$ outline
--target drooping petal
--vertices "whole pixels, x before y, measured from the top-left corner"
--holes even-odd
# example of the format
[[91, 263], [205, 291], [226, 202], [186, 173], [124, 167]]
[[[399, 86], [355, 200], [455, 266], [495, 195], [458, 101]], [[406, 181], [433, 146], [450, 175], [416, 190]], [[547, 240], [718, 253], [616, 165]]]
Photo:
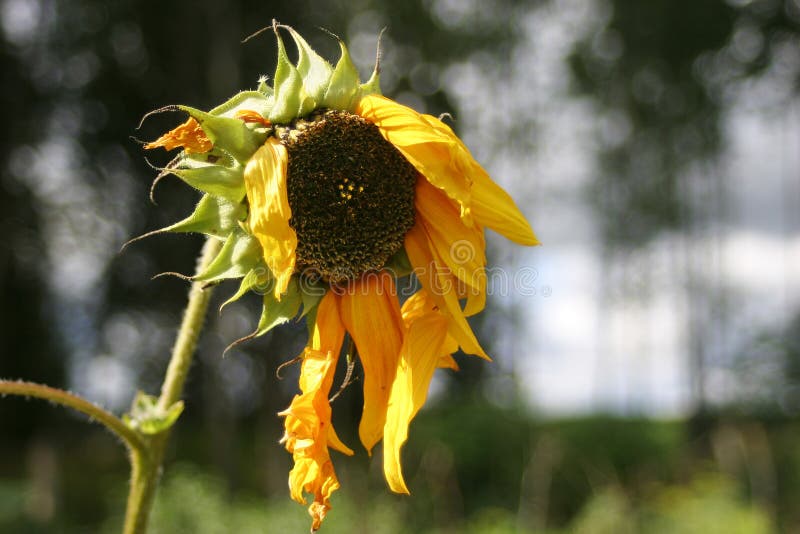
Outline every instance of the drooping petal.
[[245, 167], [244, 178], [250, 209], [249, 221], [250, 230], [262, 246], [265, 262], [272, 272], [276, 282], [274, 292], [277, 299], [285, 292], [295, 268], [297, 241], [296, 233], [289, 224], [291, 209], [289, 205], [286, 181], [288, 156], [285, 147], [272, 136], [263, 146], [256, 151]]
[[312, 530], [317, 530], [330, 507], [330, 495], [340, 487], [327, 449], [330, 445], [347, 454], [352, 454], [351, 450], [341, 443], [333, 430], [331, 419], [331, 409], [328, 397], [331, 388], [344, 334], [344, 328], [339, 318], [337, 296], [330, 293], [320, 302], [317, 318], [309, 345], [304, 352], [299, 383], [301, 394], [295, 396], [289, 408], [279, 415], [285, 416], [285, 434], [281, 441], [289, 452], [293, 454], [294, 466], [289, 476], [289, 484], [292, 498], [305, 505], [304, 492], [314, 494], [314, 501], [309, 507], [309, 513], [312, 517]]
[[424, 115], [425, 120], [443, 136], [449, 135], [453, 137], [458, 146], [453, 155], [455, 167], [462, 173], [468, 176], [472, 185], [471, 189], [470, 206], [472, 215], [477, 223], [490, 228], [511, 240], [522, 245], [536, 245], [540, 244], [531, 227], [510, 195], [492, 180], [484, 169], [473, 157], [468, 149], [455, 134], [450, 127], [437, 118], [429, 115]]
[[363, 96], [356, 108], [356, 113], [376, 125], [385, 139], [394, 145], [414, 167], [434, 185], [445, 192], [449, 197], [458, 202], [461, 209], [461, 217], [470, 222], [470, 178], [455, 167], [453, 160], [453, 151], [458, 148], [458, 139], [453, 135], [449, 135], [431, 126], [430, 122], [422, 115], [411, 109], [379, 95]]
[[457, 295], [468, 298], [464, 312], [469, 317], [479, 312], [485, 307], [487, 278], [485, 270], [486, 260], [483, 230], [480, 225], [466, 226], [461, 219], [456, 206], [443, 192], [432, 185], [422, 177], [417, 181], [415, 201], [418, 219], [424, 226], [432, 248], [437, 256], [457, 279]]
[[[407, 326], [419, 318], [434, 312], [441, 314], [435, 300], [430, 295], [426, 290], [422, 289], [406, 300], [402, 307], [402, 315], [404, 323]], [[457, 371], [459, 368], [452, 356], [458, 349], [458, 344], [445, 328], [445, 336], [442, 347], [442, 353], [436, 366], [442, 368], [448, 368]]]
[[[312, 349], [323, 351], [336, 352], [338, 357], [344, 338], [344, 326], [339, 315], [339, 296], [329, 291], [322, 299], [317, 307], [315, 326], [311, 334], [310, 345]], [[347, 455], [352, 455], [353, 451], [341, 442], [335, 432], [333, 425], [329, 423], [328, 428], [329, 446]], [[319, 405], [318, 410], [330, 414], [330, 405], [327, 394], [314, 400]], [[330, 390], [331, 384], [326, 384], [326, 389]], [[333, 371], [329, 379], [333, 379]]]
[[332, 292], [326, 292], [318, 305], [315, 323], [309, 342], [311, 348], [317, 350], [329, 351], [338, 353], [344, 338], [344, 327], [339, 312], [338, 295]]
[[407, 300], [403, 307], [403, 319], [407, 329], [402, 348], [396, 376], [392, 385], [384, 430], [384, 473], [391, 490], [400, 493], [409, 493], [402, 474], [400, 451], [407, 438], [409, 424], [426, 400], [430, 382], [441, 358], [450, 354], [442, 354], [447, 336], [447, 319], [437, 311], [434, 302], [423, 289]]
[[432, 248], [423, 224], [417, 223], [408, 233], [405, 238], [405, 249], [415, 273], [441, 311], [448, 319], [448, 331], [464, 352], [477, 355], [486, 359], [490, 359], [481, 347], [468, 323], [459, 303], [456, 291], [457, 281], [438, 257]]
[[471, 208], [476, 222], [492, 229], [510, 240], [522, 245], [532, 246], [540, 244], [530, 225], [518, 208], [516, 204], [509, 194], [493, 181], [483, 169], [478, 166], [473, 175], [472, 201]]
[[150, 149], [161, 147], [170, 150], [177, 148], [184, 148], [187, 153], [203, 153], [209, 151], [213, 146], [200, 125], [195, 119], [190, 117], [186, 122], [163, 135], [155, 141], [145, 144], [144, 149]]
[[397, 363], [402, 345], [403, 325], [393, 279], [387, 272], [368, 273], [355, 283], [349, 285], [341, 296], [341, 311], [342, 319], [355, 344], [364, 372], [364, 406], [359, 428], [359, 436], [366, 450], [371, 453], [373, 446], [381, 439], [386, 418], [386, 411], [391, 387], [397, 368]]
[[362, 98], [355, 112], [377, 125], [385, 138], [397, 147], [400, 151], [431, 184], [444, 191], [452, 199], [459, 203], [461, 219], [470, 226], [473, 219], [481, 225], [491, 228], [511, 240], [524, 245], [535, 245], [539, 243], [530, 226], [511, 197], [491, 179], [450, 127], [432, 115], [420, 114], [410, 108], [378, 95], [369, 95]]

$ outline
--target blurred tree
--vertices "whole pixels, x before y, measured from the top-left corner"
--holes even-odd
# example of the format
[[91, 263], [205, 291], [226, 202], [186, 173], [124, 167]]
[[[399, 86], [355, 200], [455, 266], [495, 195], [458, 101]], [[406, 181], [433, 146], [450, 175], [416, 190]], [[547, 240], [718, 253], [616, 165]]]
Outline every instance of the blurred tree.
[[779, 60], [781, 47], [800, 33], [800, 13], [794, 0], [757, 0], [750, 2], [663, 0], [647, 2], [614, 1], [597, 3], [602, 14], [595, 32], [578, 41], [571, 58], [575, 92], [589, 96], [597, 103], [598, 117], [595, 125], [599, 173], [586, 194], [598, 217], [606, 274], [601, 309], [607, 309], [607, 302], [620, 293], [646, 299], [654, 258], [637, 271], [628, 260], [636, 254], [647, 257], [649, 245], [671, 234], [674, 245], [672, 272], [683, 279], [686, 304], [687, 354], [696, 411], [706, 410], [706, 368], [709, 363], [709, 335], [727, 328], [726, 288], [708, 283], [706, 271], [714, 267], [713, 255], [719, 235], [713, 230], [723, 224], [727, 215], [725, 175], [716, 167], [722, 140], [721, 126], [736, 81], [762, 73]]

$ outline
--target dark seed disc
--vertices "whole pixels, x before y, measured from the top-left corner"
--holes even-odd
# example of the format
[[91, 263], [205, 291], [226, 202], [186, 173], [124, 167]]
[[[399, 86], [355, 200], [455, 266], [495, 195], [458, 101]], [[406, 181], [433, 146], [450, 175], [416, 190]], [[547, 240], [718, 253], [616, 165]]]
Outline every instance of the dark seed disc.
[[277, 132], [288, 151], [288, 199], [292, 214], [289, 222], [298, 237], [297, 260], [298, 270], [315, 272], [324, 279], [334, 283], [355, 279], [368, 271], [380, 269], [403, 244], [404, 237], [414, 224], [414, 187], [418, 172], [392, 144], [385, 140], [376, 126], [357, 115], [341, 111], [325, 111], [297, 121], [289, 127], [278, 128]]

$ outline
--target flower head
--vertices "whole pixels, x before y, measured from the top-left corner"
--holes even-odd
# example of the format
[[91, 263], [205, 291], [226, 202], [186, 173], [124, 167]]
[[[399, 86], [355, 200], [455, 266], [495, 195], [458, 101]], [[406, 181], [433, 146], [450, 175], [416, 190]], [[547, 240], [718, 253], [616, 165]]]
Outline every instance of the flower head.
[[[484, 309], [486, 292], [484, 228], [488, 227], [522, 245], [539, 243], [514, 201], [491, 179], [448, 125], [433, 116], [422, 114], [380, 95], [378, 63], [367, 83], [361, 83], [346, 46], [340, 41], [341, 55], [335, 67], [319, 56], [293, 28], [272, 24], [278, 43], [278, 62], [272, 86], [261, 80], [256, 91], [244, 91], [207, 113], [187, 106], [174, 106], [190, 115], [189, 120], [145, 147], [183, 148], [166, 170], [204, 193], [192, 216], [159, 231], [200, 232], [225, 242], [217, 259], [194, 279], [211, 282], [233, 278], [242, 280], [230, 303], [251, 290], [263, 294], [263, 310], [257, 329], [248, 339], [264, 334], [277, 325], [306, 315], [311, 336], [303, 353], [298, 395], [281, 415], [286, 419], [283, 443], [296, 462], [289, 476], [291, 496], [304, 504], [308, 493], [314, 498], [308, 509], [316, 531], [330, 508], [330, 496], [339, 486], [328, 449], [353, 454], [333, 430], [329, 397], [338, 360], [348, 336], [363, 369], [364, 404], [358, 438], [368, 452], [383, 439], [384, 476], [393, 492], [409, 493], [401, 470], [400, 451], [407, 438], [409, 423], [424, 403], [433, 373], [439, 367], [458, 369], [451, 355], [458, 350], [488, 359], [465, 318]], [[423, 288], [400, 305], [395, 288], [397, 277], [415, 275]], [[298, 49], [298, 63], [289, 62], [280, 32], [287, 31]]]

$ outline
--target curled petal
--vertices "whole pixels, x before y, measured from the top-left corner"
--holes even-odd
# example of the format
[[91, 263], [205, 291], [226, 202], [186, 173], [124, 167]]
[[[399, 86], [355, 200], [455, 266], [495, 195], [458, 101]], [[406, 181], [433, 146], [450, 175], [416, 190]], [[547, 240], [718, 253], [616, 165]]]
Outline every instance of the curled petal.
[[289, 205], [286, 182], [288, 158], [285, 147], [275, 138], [270, 138], [263, 146], [259, 148], [248, 162], [244, 171], [245, 186], [250, 207], [249, 224], [251, 232], [258, 240], [262, 247], [265, 262], [272, 272], [276, 282], [274, 290], [275, 297], [279, 300], [281, 296], [286, 290], [295, 268], [297, 241], [296, 233], [289, 224], [291, 209]]
[[212, 143], [206, 135], [199, 123], [193, 118], [189, 118], [186, 122], [163, 135], [155, 141], [149, 143], [144, 146], [145, 149], [151, 149], [159, 147], [163, 147], [167, 150], [172, 150], [176, 148], [184, 148], [187, 153], [204, 153], [212, 149]]
[[289, 408], [280, 414], [285, 417], [285, 433], [281, 441], [289, 452], [293, 454], [294, 466], [289, 476], [289, 484], [292, 498], [301, 503], [306, 504], [304, 493], [313, 494], [314, 500], [308, 509], [312, 519], [312, 529], [317, 530], [330, 507], [330, 498], [332, 493], [340, 487], [330, 457], [328, 447], [332, 446], [347, 454], [352, 454], [351, 450], [341, 443], [333, 430], [331, 419], [331, 409], [328, 397], [333, 381], [337, 361], [344, 335], [344, 329], [339, 319], [337, 297], [331, 291], [320, 303], [310, 345], [304, 352], [300, 380], [301, 394], [295, 396]]
[[256, 123], [260, 124], [265, 127], [271, 127], [271, 122], [260, 113], [256, 111], [252, 110], [243, 109], [236, 112], [234, 117], [239, 119], [246, 123]]

